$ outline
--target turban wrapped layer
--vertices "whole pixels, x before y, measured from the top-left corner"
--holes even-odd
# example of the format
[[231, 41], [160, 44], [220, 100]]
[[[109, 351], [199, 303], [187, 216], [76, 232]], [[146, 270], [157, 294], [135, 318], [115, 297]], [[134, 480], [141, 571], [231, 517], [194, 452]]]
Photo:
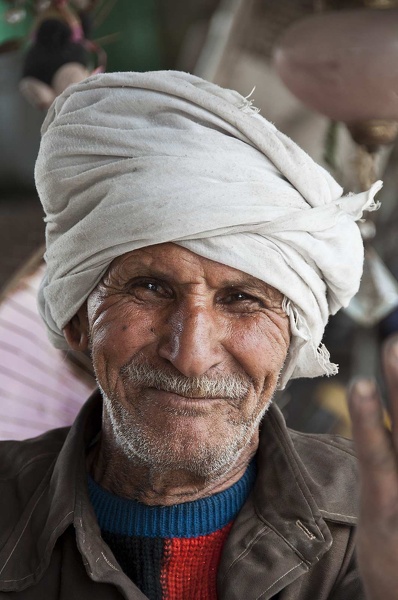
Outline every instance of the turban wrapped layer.
[[36, 184], [46, 214], [47, 270], [39, 294], [39, 309], [55, 346], [66, 347], [62, 331], [97, 284], [114, 258], [135, 249], [165, 242], [174, 242], [202, 256], [248, 273], [279, 289], [285, 296], [284, 305], [290, 319], [292, 340], [280, 381], [281, 388], [290, 378], [334, 373], [336, 369], [321, 342], [328, 316], [347, 304], [359, 287], [363, 261], [363, 245], [356, 222], [364, 211], [375, 209], [374, 194], [382, 187], [379, 181], [368, 192], [342, 197], [342, 189], [331, 176], [292, 141], [252, 109], [248, 100], [236, 92], [224, 89], [189, 74], [169, 71], [145, 73], [113, 73], [93, 76], [66, 90], [53, 104], [43, 124], [41, 145], [35, 171]]

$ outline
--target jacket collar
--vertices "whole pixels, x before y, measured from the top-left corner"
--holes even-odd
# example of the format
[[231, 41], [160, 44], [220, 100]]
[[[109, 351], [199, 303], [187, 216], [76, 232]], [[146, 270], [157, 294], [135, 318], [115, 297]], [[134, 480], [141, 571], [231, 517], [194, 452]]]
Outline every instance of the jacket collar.
[[[220, 597], [226, 597], [230, 600], [240, 600], [242, 588], [246, 590], [245, 599], [270, 598], [309, 569], [332, 546], [332, 536], [321, 514], [310, 488], [311, 483], [305, 468], [294, 447], [283, 417], [277, 406], [272, 404], [262, 424], [259, 449], [257, 454], [258, 468], [254, 491], [235, 522], [223, 551], [219, 572], [219, 587]], [[260, 569], [262, 577], [258, 576]]]
[[266, 524], [279, 534], [308, 566], [318, 561], [332, 543], [332, 538], [329, 530], [322, 516], [310, 487], [310, 480], [305, 467], [294, 446], [283, 417], [278, 407], [274, 404], [269, 411], [267, 418], [264, 420], [258, 457], [260, 462], [254, 494], [254, 505], [256, 513], [262, 522]]

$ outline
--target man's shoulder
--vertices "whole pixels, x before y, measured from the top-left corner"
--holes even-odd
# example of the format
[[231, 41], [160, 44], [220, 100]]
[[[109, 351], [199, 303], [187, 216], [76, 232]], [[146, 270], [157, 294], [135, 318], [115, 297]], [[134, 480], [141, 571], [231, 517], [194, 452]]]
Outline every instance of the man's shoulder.
[[290, 436], [308, 476], [306, 480], [323, 517], [328, 520], [349, 524], [355, 524], [357, 519], [359, 497], [358, 474], [357, 461], [352, 441], [341, 436], [329, 434], [310, 434], [289, 430]]
[[33, 485], [39, 481], [47, 471], [58, 455], [64, 443], [70, 427], [64, 427], [51, 430], [37, 437], [20, 441], [12, 440], [0, 441], [0, 488], [17, 486], [21, 490], [21, 482], [24, 481]]
[[[288, 429], [290, 436], [297, 451], [302, 457], [310, 462], [314, 461], [314, 465], [318, 464], [318, 459], [322, 459], [326, 461], [331, 461], [335, 464], [336, 459], [344, 460], [344, 464], [349, 463], [355, 466], [357, 462], [354, 446], [352, 440], [342, 436], [334, 434], [316, 433], [305, 433], [290, 429]], [[313, 455], [315, 451], [318, 455]]]

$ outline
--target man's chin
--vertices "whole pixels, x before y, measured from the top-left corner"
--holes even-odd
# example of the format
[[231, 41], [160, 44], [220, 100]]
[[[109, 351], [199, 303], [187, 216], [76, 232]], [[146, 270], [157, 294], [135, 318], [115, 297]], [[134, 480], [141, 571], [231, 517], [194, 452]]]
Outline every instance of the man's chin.
[[192, 452], [183, 454], [170, 452], [164, 453], [160, 456], [156, 453], [143, 453], [134, 448], [132, 451], [132, 460], [140, 465], [149, 469], [152, 474], [158, 473], [163, 474], [167, 472], [171, 473], [184, 472], [206, 481], [216, 480], [231, 469], [237, 461], [241, 452], [236, 450], [219, 453], [210, 451], [199, 453]]
[[[135, 465], [145, 466], [153, 472], [184, 471], [201, 478], [212, 479], [230, 470], [238, 460], [243, 450], [250, 445], [253, 435], [253, 429], [243, 428], [239, 431], [232, 431], [228, 434], [210, 435], [206, 428], [206, 420], [196, 417], [185, 417], [181, 419], [177, 418], [171, 431], [165, 426], [162, 435], [156, 435], [153, 430], [148, 427], [140, 429], [135, 427], [133, 432], [130, 427], [127, 435], [121, 435], [124, 439], [124, 449], [128, 459]], [[198, 427], [198, 421], [205, 421], [202, 427]], [[185, 427], [179, 426], [181, 422], [185, 422]]]
[[185, 471], [202, 478], [209, 479], [215, 478], [233, 468], [242, 452], [250, 445], [259, 425], [262, 414], [245, 421], [240, 420], [239, 410], [225, 399], [191, 399], [166, 392], [152, 394], [151, 398], [140, 396], [140, 401], [134, 403], [134, 414], [120, 402], [105, 399], [106, 411], [110, 417], [112, 435], [116, 444], [132, 465], [150, 468], [151, 472]]

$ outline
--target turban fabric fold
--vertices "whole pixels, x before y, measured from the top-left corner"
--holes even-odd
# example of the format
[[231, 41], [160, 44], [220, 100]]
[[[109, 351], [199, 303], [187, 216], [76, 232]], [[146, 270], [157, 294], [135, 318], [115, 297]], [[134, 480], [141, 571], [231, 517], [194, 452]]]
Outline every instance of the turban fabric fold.
[[42, 128], [42, 140], [35, 171], [36, 184], [46, 215], [47, 268], [39, 296], [39, 309], [55, 346], [67, 347], [61, 331], [74, 315], [100, 280], [114, 258], [135, 249], [165, 242], [174, 242], [202, 256], [248, 273], [279, 289], [285, 295], [284, 306], [290, 318], [292, 340], [280, 381], [282, 388], [289, 378], [330, 374], [336, 370], [321, 342], [328, 316], [347, 304], [359, 287], [363, 261], [363, 243], [355, 221], [361, 218], [363, 210], [376, 208], [373, 198], [382, 185], [378, 182], [367, 192], [342, 197], [342, 187], [292, 141], [256, 112], [245, 97], [185, 73], [166, 71], [145, 73], [116, 73], [96, 75], [66, 90], [51, 107]]

